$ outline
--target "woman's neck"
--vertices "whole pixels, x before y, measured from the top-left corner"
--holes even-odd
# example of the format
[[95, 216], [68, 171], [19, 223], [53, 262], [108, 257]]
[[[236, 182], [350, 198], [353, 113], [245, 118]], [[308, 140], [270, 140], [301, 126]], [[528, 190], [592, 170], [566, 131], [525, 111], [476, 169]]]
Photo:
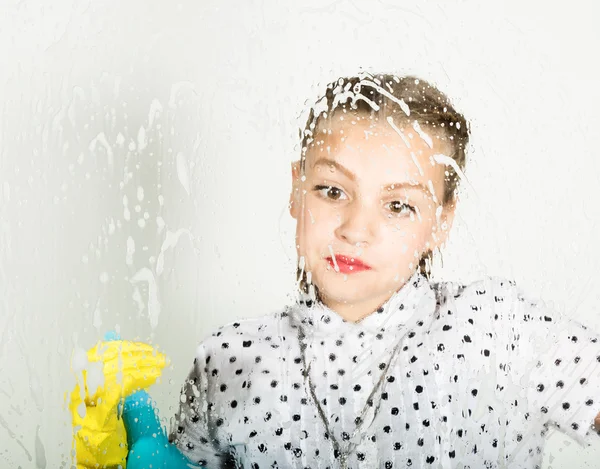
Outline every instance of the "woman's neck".
[[322, 303], [347, 321], [357, 323], [374, 313], [388, 301], [392, 295], [388, 295], [384, 298], [370, 298], [364, 301], [356, 303], [340, 302], [330, 299], [326, 297], [321, 299]]
[[344, 319], [349, 322], [357, 323], [378, 311], [397, 294], [404, 290], [410, 282], [414, 281], [418, 274], [414, 273], [401, 287], [394, 291], [391, 290], [383, 294], [369, 297], [361, 301], [350, 302], [331, 298], [319, 291], [317, 295], [317, 301], [321, 303]]

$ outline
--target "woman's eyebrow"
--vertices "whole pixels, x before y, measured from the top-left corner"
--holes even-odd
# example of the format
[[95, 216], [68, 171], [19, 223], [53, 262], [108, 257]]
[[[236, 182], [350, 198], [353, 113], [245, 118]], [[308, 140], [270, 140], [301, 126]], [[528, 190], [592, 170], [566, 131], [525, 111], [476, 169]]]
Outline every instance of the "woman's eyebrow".
[[327, 158], [319, 158], [313, 165], [313, 169], [317, 166], [324, 166], [333, 167], [339, 171], [343, 174], [349, 179], [356, 182], [356, 175], [350, 170], [334, 160]]
[[408, 181], [410, 182], [395, 183], [382, 186], [382, 190], [391, 191], [398, 189], [402, 189], [406, 190], [407, 189], [419, 190], [428, 193], [426, 194], [431, 194], [430, 188], [421, 183], [414, 181]]

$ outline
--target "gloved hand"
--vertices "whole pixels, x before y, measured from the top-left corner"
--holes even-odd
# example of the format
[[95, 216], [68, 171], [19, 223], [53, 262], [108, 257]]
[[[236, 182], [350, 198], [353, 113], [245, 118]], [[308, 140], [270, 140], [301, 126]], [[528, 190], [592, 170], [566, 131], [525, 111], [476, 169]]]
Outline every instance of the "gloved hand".
[[174, 445], [170, 444], [160, 424], [157, 412], [154, 408], [149, 395], [143, 390], [128, 396], [125, 400], [123, 412], [123, 419], [127, 434], [127, 442], [129, 449], [127, 460], [127, 469], [178, 469], [199, 468], [185, 458]]
[[[165, 355], [158, 352], [148, 344], [121, 340], [117, 337], [106, 335], [105, 341], [101, 341], [87, 352], [88, 363], [82, 373], [81, 378], [72, 393], [69, 405], [73, 418], [74, 438], [74, 447], [76, 451], [77, 469], [125, 468], [128, 451], [125, 426], [119, 414], [119, 404], [123, 403], [124, 398], [134, 392], [148, 387], [154, 383], [167, 363]], [[100, 367], [104, 380], [94, 387], [90, 373], [94, 367]]]

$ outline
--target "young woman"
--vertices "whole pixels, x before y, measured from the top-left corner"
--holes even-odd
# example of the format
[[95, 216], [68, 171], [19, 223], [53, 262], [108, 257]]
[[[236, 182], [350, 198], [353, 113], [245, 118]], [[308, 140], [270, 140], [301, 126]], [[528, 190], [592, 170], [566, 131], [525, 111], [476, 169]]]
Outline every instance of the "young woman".
[[442, 247], [453, 223], [458, 183], [464, 167], [469, 133], [466, 119], [454, 109], [446, 96], [427, 82], [413, 77], [367, 76], [340, 79], [331, 84], [311, 114], [304, 132], [301, 159], [293, 165], [290, 213], [297, 222], [299, 301], [279, 313], [225, 325], [201, 343], [182, 392], [181, 405], [170, 439], [192, 462], [208, 467], [293, 468], [398, 468], [411, 467], [541, 468], [544, 436], [552, 424], [583, 444], [596, 436], [593, 424], [600, 404], [599, 347], [596, 335], [527, 297], [510, 281], [490, 277], [466, 286], [450, 282], [434, 283], [429, 279], [432, 253]]

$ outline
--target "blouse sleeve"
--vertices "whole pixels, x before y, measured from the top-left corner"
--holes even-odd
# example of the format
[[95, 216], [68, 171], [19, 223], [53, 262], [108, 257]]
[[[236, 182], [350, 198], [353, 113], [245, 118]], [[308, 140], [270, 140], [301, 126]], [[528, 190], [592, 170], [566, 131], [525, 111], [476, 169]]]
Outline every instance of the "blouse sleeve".
[[211, 411], [213, 407], [211, 403], [211, 388], [208, 370], [208, 365], [212, 357], [206, 350], [204, 346], [200, 345], [197, 350], [192, 368], [182, 388], [180, 396], [180, 406], [170, 433], [169, 440], [192, 462], [206, 468], [235, 468], [236, 464], [231, 449], [227, 444], [221, 441], [218, 435], [214, 416]]
[[540, 302], [531, 301], [518, 292], [514, 299], [516, 306], [513, 310], [512, 319], [509, 324], [511, 347], [517, 353], [513, 355], [519, 361], [515, 365], [521, 378], [521, 385], [526, 387], [527, 406], [529, 413], [541, 420], [545, 426], [552, 425], [585, 447], [591, 444], [598, 434], [594, 427], [594, 419], [600, 411], [600, 344], [598, 335], [583, 325], [552, 311]]

